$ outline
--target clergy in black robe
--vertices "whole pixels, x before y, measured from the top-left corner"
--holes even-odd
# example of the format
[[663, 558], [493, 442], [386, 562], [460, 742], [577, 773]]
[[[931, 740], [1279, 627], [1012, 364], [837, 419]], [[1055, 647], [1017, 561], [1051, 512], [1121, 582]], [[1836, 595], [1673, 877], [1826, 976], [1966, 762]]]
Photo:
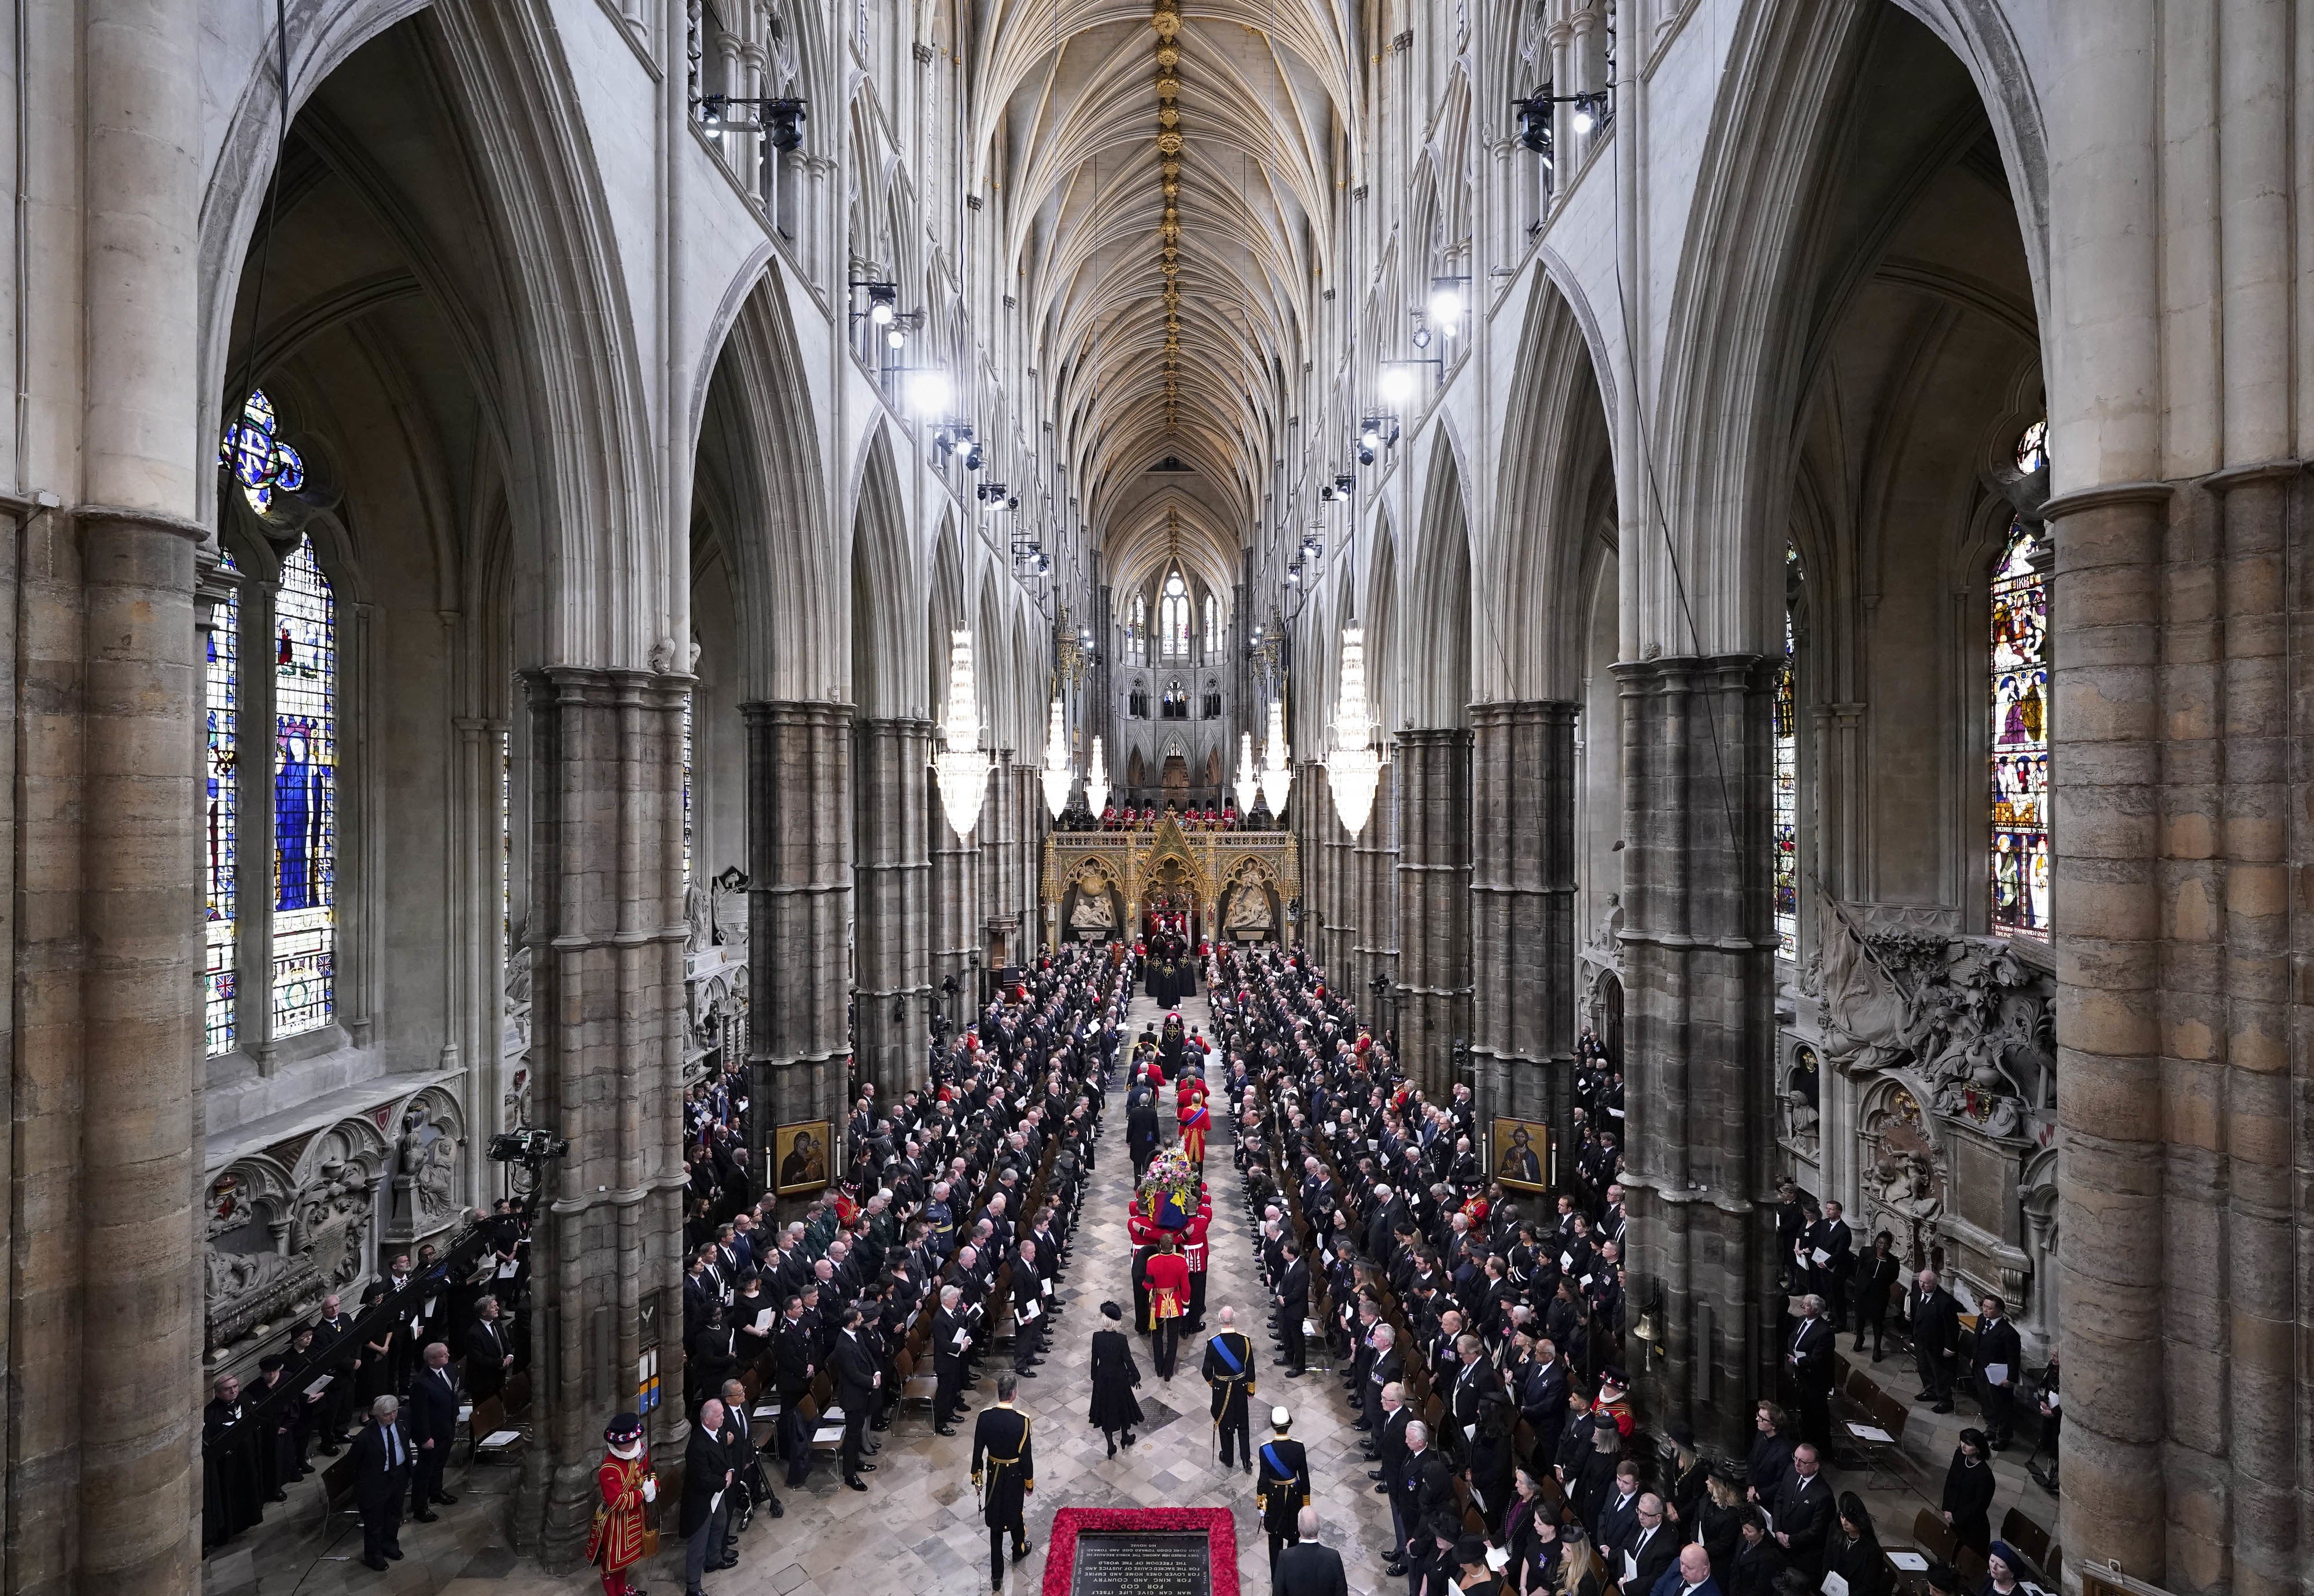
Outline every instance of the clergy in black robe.
[[271, 1452], [261, 1423], [251, 1416], [243, 1402], [238, 1380], [231, 1375], [218, 1376], [215, 1396], [204, 1409], [204, 1547], [216, 1548], [261, 1520], [264, 1503], [273, 1489], [267, 1463]]

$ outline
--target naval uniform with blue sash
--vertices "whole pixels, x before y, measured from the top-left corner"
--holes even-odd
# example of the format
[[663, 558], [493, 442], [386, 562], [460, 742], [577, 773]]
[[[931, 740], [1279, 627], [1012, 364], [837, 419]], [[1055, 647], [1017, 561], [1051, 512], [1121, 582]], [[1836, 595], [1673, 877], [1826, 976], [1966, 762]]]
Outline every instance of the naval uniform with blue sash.
[[1304, 1446], [1287, 1438], [1283, 1428], [1259, 1448], [1259, 1469], [1257, 1480], [1257, 1501], [1267, 1535], [1271, 1566], [1274, 1573], [1281, 1548], [1298, 1542], [1298, 1514], [1313, 1492]]
[[1236, 1330], [1223, 1330], [1208, 1337], [1201, 1372], [1211, 1389], [1211, 1414], [1218, 1440], [1220, 1462], [1224, 1468], [1232, 1465], [1233, 1458], [1250, 1470], [1252, 1465], [1250, 1434], [1250, 1399], [1256, 1392], [1256, 1373], [1250, 1340]]

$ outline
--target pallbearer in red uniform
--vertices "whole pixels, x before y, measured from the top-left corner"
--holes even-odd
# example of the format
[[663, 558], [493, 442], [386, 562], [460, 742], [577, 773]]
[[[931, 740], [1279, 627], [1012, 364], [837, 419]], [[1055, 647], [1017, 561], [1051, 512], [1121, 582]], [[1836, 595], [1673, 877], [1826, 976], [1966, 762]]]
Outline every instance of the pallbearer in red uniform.
[[605, 1596], [640, 1596], [640, 1588], [630, 1583], [625, 1572], [649, 1554], [649, 1511], [657, 1495], [657, 1483], [643, 1442], [643, 1424], [636, 1414], [623, 1413], [616, 1416], [604, 1433], [608, 1450], [596, 1475], [601, 1500], [596, 1512], [588, 1548], [588, 1560], [601, 1567]]
[[1150, 1258], [1144, 1269], [1151, 1299], [1151, 1315], [1154, 1338], [1153, 1354], [1156, 1371], [1160, 1377], [1170, 1381], [1175, 1371], [1179, 1330], [1188, 1309], [1188, 1269], [1172, 1234], [1169, 1232], [1161, 1243], [1161, 1250]]
[[1188, 1283], [1188, 1328], [1193, 1334], [1205, 1332], [1205, 1310], [1208, 1256], [1208, 1234], [1212, 1213], [1211, 1202], [1200, 1183], [1198, 1211], [1180, 1235]]
[[1181, 1146], [1184, 1155], [1201, 1176], [1211, 1118], [1205, 1084], [1200, 1076], [1191, 1073], [1183, 1076], [1177, 1087], [1177, 1105]]

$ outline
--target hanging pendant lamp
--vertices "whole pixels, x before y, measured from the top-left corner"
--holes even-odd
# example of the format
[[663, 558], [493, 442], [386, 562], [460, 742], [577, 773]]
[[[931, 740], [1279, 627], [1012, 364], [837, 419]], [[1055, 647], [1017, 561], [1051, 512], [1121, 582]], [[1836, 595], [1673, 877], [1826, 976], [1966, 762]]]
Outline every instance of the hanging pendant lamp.
[[1097, 734], [1093, 738], [1085, 780], [1089, 809], [1098, 818], [1107, 808], [1110, 785], [1106, 772], [1104, 745], [1102, 737]]
[[1254, 761], [1252, 733], [1241, 732], [1240, 764], [1235, 782], [1235, 791], [1239, 813], [1242, 816], [1250, 817], [1260, 791], [1260, 785]]
[[1270, 811], [1283, 822], [1285, 801], [1290, 790], [1292, 772], [1284, 725], [1283, 699], [1273, 701], [1269, 706], [1265, 760], [1260, 784]]
[[952, 631], [949, 695], [943, 723], [943, 746], [935, 755], [935, 768], [944, 811], [953, 831], [959, 839], [967, 838], [974, 830], [984, 800], [991, 765], [989, 756], [978, 747], [980, 731], [970, 630]]
[[1071, 766], [1064, 723], [1063, 700], [1056, 694], [1052, 701], [1049, 714], [1048, 736], [1040, 779], [1048, 810], [1055, 820], [1064, 813], [1074, 778]]
[[1339, 693], [1335, 715], [1331, 745], [1325, 761], [1338, 814], [1345, 829], [1354, 837], [1361, 834], [1373, 809], [1382, 761], [1373, 744], [1374, 728], [1367, 702], [1363, 627], [1344, 628]]

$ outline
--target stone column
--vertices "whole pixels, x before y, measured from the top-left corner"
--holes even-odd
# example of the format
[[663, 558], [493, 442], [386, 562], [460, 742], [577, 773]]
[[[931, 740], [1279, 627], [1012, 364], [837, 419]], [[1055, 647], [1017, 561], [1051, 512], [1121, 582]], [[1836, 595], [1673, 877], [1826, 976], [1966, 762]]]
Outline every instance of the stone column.
[[43, 340], [54, 367], [34, 361], [37, 460], [17, 463], [26, 480], [85, 498], [77, 507], [21, 507], [12, 604], [27, 626], [16, 641], [13, 905], [15, 954], [9, 1224], [13, 1259], [8, 1347], [6, 1578], [14, 1591], [187, 1593], [199, 1589], [199, 1354], [202, 908], [195, 732], [200, 686], [194, 606], [197, 486], [212, 443], [199, 437], [198, 221], [200, 193], [199, 9], [189, 0], [96, 0], [31, 32], [59, 51], [19, 66], [18, 93], [40, 96], [32, 124], [49, 128], [49, 181], [19, 221], [34, 228], [31, 315], [68, 313], [73, 331]]
[[1303, 763], [1296, 776], [1293, 803], [1305, 807], [1306, 834], [1312, 842], [1304, 855], [1304, 869], [1315, 885], [1305, 912], [1305, 938], [1312, 955], [1325, 971], [1329, 983], [1356, 1001], [1359, 996], [1352, 987], [1356, 916], [1353, 844], [1336, 813], [1326, 768], [1320, 761]]
[[1576, 885], [1573, 826], [1576, 702], [1531, 701], [1473, 705], [1471, 911], [1473, 953], [1473, 1047], [1480, 1120], [1497, 1115], [1549, 1122], [1563, 1157], [1571, 1150], [1571, 1094], [1577, 983], [1574, 909]]
[[925, 811], [929, 795], [924, 777], [932, 744], [932, 725], [922, 719], [859, 719], [854, 722], [855, 826], [858, 856], [854, 937], [857, 996], [852, 1017], [862, 1078], [877, 1085], [880, 1100], [892, 1101], [925, 1077], [926, 995], [932, 991], [929, 889], [932, 872], [927, 825], [938, 823]]
[[[648, 1306], [666, 1375], [679, 1372], [682, 1057], [684, 1022], [681, 729], [690, 676], [555, 666], [524, 673], [530, 721], [530, 912], [526, 921], [534, 979], [533, 1106], [544, 1124], [570, 1140], [570, 1152], [543, 1176], [534, 1241], [533, 1377], [545, 1410], [526, 1465], [513, 1526], [517, 1544], [556, 1569], [578, 1561], [593, 1510], [603, 1414], [633, 1405]], [[679, 1433], [682, 1414], [668, 1406], [655, 1420], [663, 1439]]]
[[[928, 772], [922, 777], [929, 796], [931, 845], [931, 904], [933, 930], [932, 980], [937, 1000], [958, 1027], [969, 1022], [975, 1007], [976, 987], [974, 966], [980, 949], [979, 876], [977, 850], [971, 836], [958, 837], [949, 823], [940, 799], [936, 775]], [[952, 977], [958, 992], [952, 1001], [941, 989]]]
[[1721, 1446], [1738, 1448], [1778, 1339], [1782, 1304], [1773, 1297], [1772, 1229], [1763, 1200], [1774, 1119], [1769, 1099], [1773, 1027], [1771, 662], [1747, 655], [1667, 658], [1616, 665], [1622, 705], [1627, 961], [1626, 1053], [1633, 1315], [1662, 1293], [1666, 1356], [1642, 1373], [1650, 1411], [1664, 1422], [1683, 1418]]
[[979, 845], [980, 899], [985, 918], [981, 927], [985, 966], [992, 972], [1017, 961], [1019, 950], [1016, 836], [1014, 810], [1018, 795], [1012, 772], [1012, 750], [998, 749], [992, 755], [992, 774], [975, 834]]
[[1040, 851], [1047, 816], [1041, 785], [1040, 766], [1024, 762], [1012, 767], [1014, 826], [1012, 849], [1014, 893], [1013, 910], [1019, 928], [1014, 945], [1014, 962], [1022, 965], [1033, 964], [1042, 948], [1043, 909], [1040, 892]]
[[1436, 1100], [1444, 1100], [1454, 1081], [1453, 1043], [1469, 1038], [1471, 974], [1471, 732], [1462, 728], [1426, 728], [1399, 734], [1396, 756], [1400, 849], [1394, 872], [1402, 985], [1399, 1019], [1402, 1058], [1409, 1073]]
[[1378, 1036], [1392, 1021], [1389, 1005], [1377, 1008], [1371, 983], [1377, 974], [1394, 984], [1397, 974], [1397, 904], [1395, 868], [1398, 854], [1396, 792], [1398, 773], [1395, 763], [1384, 763], [1380, 770], [1373, 804], [1364, 829], [1351, 842], [1358, 906], [1352, 961], [1356, 978], [1354, 999], [1361, 1017]]
[[751, 1142], [761, 1175], [769, 1179], [773, 1132], [780, 1125], [825, 1121], [835, 1135], [845, 1121], [845, 1064], [848, 1054], [849, 943], [853, 909], [852, 710], [845, 705], [805, 701], [768, 701], [741, 705], [747, 727], [750, 948]]

